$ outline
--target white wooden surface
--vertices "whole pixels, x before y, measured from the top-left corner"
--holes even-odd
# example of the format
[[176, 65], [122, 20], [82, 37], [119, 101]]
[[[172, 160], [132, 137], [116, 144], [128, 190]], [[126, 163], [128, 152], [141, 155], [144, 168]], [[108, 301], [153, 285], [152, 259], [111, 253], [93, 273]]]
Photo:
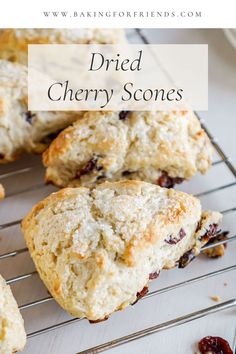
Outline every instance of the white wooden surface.
[[[144, 300], [135, 305], [113, 315], [108, 321], [95, 325], [90, 325], [86, 320], [52, 332], [30, 339], [24, 352], [26, 354], [72, 354], [107, 341], [133, 332], [215, 304], [209, 297], [213, 295], [219, 295], [223, 301], [236, 297], [236, 271], [232, 271], [222, 275]], [[209, 75], [210, 97], [209, 112], [204, 112], [200, 115], [205, 118], [207, 125], [218, 139], [220, 144], [236, 165], [235, 121], [236, 101], [236, 53], [227, 42], [221, 30], [157, 30], [144, 30], [150, 41], [154, 43], [209, 43]], [[196, 352], [196, 342], [201, 338], [207, 335], [217, 335], [225, 338], [232, 344], [236, 326], [236, 308], [156, 334], [109, 351], [110, 354], [132, 353], [141, 354], [184, 354]], [[155, 289], [219, 269], [236, 263], [236, 242], [229, 244], [225, 258], [211, 261], [202, 255], [184, 270], [177, 269], [169, 271], [163, 271], [158, 279], [152, 282], [151, 289]], [[33, 204], [55, 189], [51, 186], [39, 188], [31, 192], [19, 194], [8, 198], [0, 204], [0, 224], [6, 223], [24, 216]], [[9, 177], [1, 182], [6, 184], [8, 194], [23, 190], [30, 186], [36, 186], [42, 184], [43, 172], [39, 157], [27, 157], [22, 160], [8, 166], [0, 167], [0, 173], [12, 171], [25, 166], [35, 166], [30, 173], [24, 173], [17, 177]], [[52, 300], [46, 304], [40, 305], [22, 312], [28, 332], [63, 321], [70, 317]], [[192, 193], [198, 193], [235, 182], [235, 178], [223, 163], [213, 167], [206, 176], [197, 176], [180, 188]], [[36, 274], [35, 275], [28, 279], [14, 284], [12, 288], [19, 304], [24, 304], [49, 295]], [[204, 208], [212, 208], [218, 210], [224, 210], [236, 206], [236, 185], [207, 195], [201, 198]], [[32, 271], [34, 268], [27, 252], [0, 262], [0, 272], [7, 279]], [[18, 225], [0, 231], [0, 254], [24, 247], [24, 242]], [[231, 237], [236, 234], [235, 212], [225, 216], [223, 228], [230, 230]], [[132, 42], [139, 41], [134, 32], [129, 31], [129, 37]], [[215, 155], [215, 161], [220, 158]]]

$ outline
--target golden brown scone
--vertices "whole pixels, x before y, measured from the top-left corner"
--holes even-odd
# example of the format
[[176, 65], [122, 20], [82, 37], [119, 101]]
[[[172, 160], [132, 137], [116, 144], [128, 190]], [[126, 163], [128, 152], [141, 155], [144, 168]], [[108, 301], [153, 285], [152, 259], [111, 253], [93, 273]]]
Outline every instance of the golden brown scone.
[[227, 247], [227, 242], [224, 243], [219, 245], [214, 246], [214, 244], [215, 244], [222, 241], [226, 241], [228, 238], [228, 232], [226, 231], [224, 232], [219, 232], [214, 238], [210, 238], [209, 243], [208, 241], [207, 245], [211, 245], [213, 247], [204, 250], [203, 253], [210, 258], [218, 258], [224, 256], [225, 252], [225, 250]]
[[27, 68], [21, 64], [8, 62], [10, 61], [0, 60], [0, 163], [10, 162], [16, 159], [23, 151], [37, 153], [43, 152], [57, 132], [61, 130], [80, 117], [83, 112], [30, 112], [27, 108]]
[[122, 179], [136, 179], [158, 184], [164, 187], [172, 187], [175, 183], [179, 183], [184, 179], [188, 179], [198, 172], [205, 173], [211, 165], [212, 149], [211, 144], [195, 115], [191, 112], [99, 112], [88, 112], [79, 120], [59, 134], [44, 154], [43, 159], [44, 164], [47, 168], [46, 173], [46, 181], [51, 182], [60, 187], [71, 186], [92, 186], [105, 180], [116, 181]]
[[183, 257], [190, 252], [195, 255], [199, 253], [201, 245], [207, 242], [206, 233], [212, 223], [217, 224], [221, 221], [221, 214], [209, 211], [202, 214], [200, 201], [192, 196], [182, 192], [164, 188], [148, 183], [137, 181], [122, 181], [112, 183], [106, 182], [93, 189], [81, 187], [77, 188], [66, 188], [52, 194], [34, 207], [22, 222], [22, 228], [29, 251], [41, 278], [50, 292], [62, 307], [73, 315], [79, 317], [85, 317], [92, 321], [102, 320], [114, 311], [123, 309], [145, 293], [149, 279], [153, 279], [162, 268], [173, 268], [180, 259], [180, 267], [184, 266]]
[[27, 65], [27, 60], [28, 44], [88, 44], [93, 43], [110, 44], [121, 43], [125, 41], [124, 31], [121, 29], [102, 29], [97, 29], [4, 29], [0, 30], [0, 58], [20, 62]]
[[24, 322], [10, 288], [6, 283], [4, 279], [0, 276], [0, 354], [11, 354], [23, 350], [26, 343], [26, 335], [24, 327]]
[[225, 246], [223, 245], [218, 245], [220, 246], [216, 246], [206, 250], [204, 250], [204, 254], [210, 258], [216, 258], [224, 256], [225, 252]]
[[[8, 162], [15, 160], [22, 151], [41, 153], [55, 136], [55, 133], [64, 128], [77, 119], [84, 113], [80, 112], [28, 112], [27, 105], [27, 71], [26, 67], [15, 64], [5, 60], [0, 60], [0, 163]], [[0, 32], [0, 58], [19, 62], [27, 65], [28, 44], [78, 43], [91, 43], [112, 44], [125, 42], [125, 38], [124, 31], [120, 29], [115, 30], [113, 29], [2, 29]]]
[[5, 190], [2, 184], [0, 184], [0, 200], [3, 199], [4, 199], [5, 195]]

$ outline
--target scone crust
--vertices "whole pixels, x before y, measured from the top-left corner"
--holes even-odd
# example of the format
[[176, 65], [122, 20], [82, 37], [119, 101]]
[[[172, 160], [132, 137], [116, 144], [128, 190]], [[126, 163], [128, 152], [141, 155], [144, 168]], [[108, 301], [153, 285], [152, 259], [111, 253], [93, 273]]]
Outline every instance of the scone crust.
[[28, 44], [91, 44], [89, 43], [108, 44], [123, 43], [125, 40], [124, 30], [120, 29], [102, 29], [97, 29], [4, 29], [0, 30], [0, 58], [6, 59], [12, 61], [16, 61], [27, 65], [27, 58]]
[[[120, 112], [86, 112], [82, 118], [66, 129], [55, 139], [44, 154], [43, 159], [44, 164], [47, 168], [46, 173], [46, 181], [51, 182], [60, 187], [71, 186], [92, 186], [105, 180], [114, 181], [122, 179], [133, 179], [156, 183], [161, 174], [165, 171], [170, 177], [188, 179], [198, 172], [204, 173], [210, 168], [212, 157], [212, 148], [208, 137], [194, 114], [190, 111], [180, 112], [130, 112], [125, 119], [120, 119]], [[85, 168], [92, 160], [94, 165], [92, 169]]]
[[11, 354], [23, 350], [26, 343], [26, 335], [24, 327], [24, 322], [20, 313], [16, 302], [14, 298], [10, 288], [6, 283], [4, 279], [0, 275], [0, 350], [1, 354]]
[[[172, 268], [185, 252], [195, 247], [197, 252], [201, 246], [201, 242], [197, 240], [196, 233], [201, 217], [201, 205], [197, 199], [182, 192], [162, 188], [148, 183], [137, 181], [122, 181], [111, 183], [107, 182], [98, 186], [92, 190], [85, 188], [66, 188], [52, 194], [34, 207], [22, 222], [22, 228], [31, 256], [42, 279], [50, 292], [62, 307], [76, 317], [86, 317], [91, 320], [103, 319], [116, 310], [122, 309], [136, 300], [137, 293], [148, 283], [149, 274], [165, 268]], [[184, 237], [175, 244], [168, 238], [177, 237], [181, 232]], [[217, 220], [220, 221], [221, 217], [217, 212]]]

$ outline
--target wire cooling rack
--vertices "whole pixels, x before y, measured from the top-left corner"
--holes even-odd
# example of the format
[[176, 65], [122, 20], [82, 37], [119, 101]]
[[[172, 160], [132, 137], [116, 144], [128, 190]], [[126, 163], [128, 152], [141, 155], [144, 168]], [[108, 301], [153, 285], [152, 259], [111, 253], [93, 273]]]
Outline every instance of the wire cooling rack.
[[[200, 286], [205, 281], [209, 281], [225, 274], [230, 274], [236, 270], [236, 264], [227, 264], [227, 252], [223, 260], [215, 261], [200, 257], [191, 264], [184, 271], [180, 270], [168, 271], [166, 275], [168, 281], [163, 283], [158, 280], [152, 282], [150, 292], [136, 305], [132, 307], [138, 314], [139, 321], [138, 325], [132, 323], [127, 329], [124, 323], [129, 321], [128, 313], [130, 309], [114, 315], [108, 321], [98, 325], [88, 325], [85, 320], [72, 318], [59, 308], [52, 297], [47, 293], [35, 270], [23, 241], [20, 229], [20, 223], [22, 218], [36, 202], [56, 189], [51, 186], [45, 186], [43, 182], [44, 171], [39, 157], [32, 156], [10, 165], [0, 167], [0, 182], [4, 184], [7, 193], [6, 198], [0, 205], [0, 243], [1, 247], [0, 262], [0, 272], [7, 279], [7, 283], [11, 285], [26, 323], [28, 343], [35, 338], [40, 338], [36, 345], [41, 346], [44, 341], [43, 336], [50, 334], [47, 350], [37, 351], [25, 348], [27, 353], [59, 353], [58, 349], [54, 349], [58, 331], [63, 328], [63, 335], [69, 336], [73, 324], [80, 322], [76, 327], [76, 335], [74, 340], [78, 340], [77, 353], [97, 353], [126, 344], [164, 330], [170, 329], [202, 318], [221, 311], [233, 308], [236, 304], [236, 290], [234, 298], [226, 299], [218, 304], [202, 307], [200, 301], [195, 301], [196, 310], [180, 313], [176, 316], [169, 314], [169, 319], [162, 321], [154, 317], [149, 326], [147, 321], [150, 311], [146, 312], [146, 304], [150, 301], [157, 300], [163, 294], [170, 296], [179, 290], [187, 296], [189, 287], [191, 296], [191, 286], [196, 285]], [[217, 242], [214, 246], [227, 243], [231, 243], [236, 240], [236, 232], [233, 228], [235, 218], [236, 206], [233, 196], [236, 190], [236, 170], [215, 139], [208, 130], [203, 121], [200, 122], [211, 140], [215, 150], [213, 166], [206, 177], [199, 176], [179, 188], [196, 195], [207, 207], [221, 211], [226, 221], [225, 227], [230, 231], [229, 239]], [[109, 332], [102, 336], [107, 340], [100, 340], [99, 333], [96, 334], [96, 344], [92, 339], [96, 326], [103, 326], [103, 331]], [[141, 42], [149, 43], [141, 31], [135, 30]], [[68, 343], [60, 353], [74, 353]], [[162, 304], [166, 304], [168, 298], [166, 295]], [[86, 341], [82, 340], [86, 332], [88, 337]], [[143, 310], [146, 314], [139, 319]], [[213, 262], [216, 269], [211, 269]], [[158, 352], [162, 354], [161, 345]], [[211, 247], [204, 245], [203, 249]], [[114, 332], [121, 334], [114, 336]], [[235, 261], [235, 257], [229, 258]], [[130, 327], [136, 330], [130, 331]]]

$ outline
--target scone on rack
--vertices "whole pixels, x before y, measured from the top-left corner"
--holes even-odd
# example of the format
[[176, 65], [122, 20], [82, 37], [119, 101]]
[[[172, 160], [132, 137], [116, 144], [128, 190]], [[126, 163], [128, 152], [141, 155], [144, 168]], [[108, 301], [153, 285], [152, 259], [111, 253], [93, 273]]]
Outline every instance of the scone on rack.
[[60, 133], [43, 155], [43, 161], [46, 168], [46, 181], [51, 182], [60, 187], [71, 186], [92, 186], [105, 180], [114, 181], [122, 179], [136, 179], [158, 184], [164, 187], [172, 187], [175, 183], [179, 183], [184, 179], [189, 179], [199, 171], [204, 174], [211, 165], [212, 149], [209, 139], [193, 112], [123, 112], [102, 112], [87, 112], [82, 118]]
[[91, 29], [4, 29], [0, 30], [0, 58], [20, 62], [27, 65], [28, 48], [28, 44], [90, 44], [94, 43], [103, 44], [113, 44], [125, 42], [125, 35], [123, 29], [95, 29], [89, 28]]
[[27, 68], [21, 64], [13, 63], [4, 60], [0, 60], [0, 163], [14, 161], [23, 152], [41, 153], [46, 148], [57, 132], [61, 130], [80, 117], [83, 112], [29, 112], [27, 106]]
[[74, 316], [88, 318], [91, 322], [105, 319], [115, 311], [120, 310], [133, 303], [146, 292], [149, 279], [154, 279], [162, 268], [169, 269], [178, 264], [182, 268], [195, 256], [199, 253], [202, 245], [206, 243], [209, 238], [215, 234], [217, 227], [221, 220], [221, 214], [217, 212], [202, 212], [200, 201], [192, 196], [182, 192], [164, 188], [141, 181], [122, 181], [113, 183], [107, 182], [99, 185], [92, 190], [84, 187], [74, 188], [66, 188], [52, 194], [35, 206], [22, 222], [22, 228], [29, 251], [41, 278], [50, 292], [61, 306]]
[[26, 336], [23, 319], [20, 313], [16, 302], [14, 298], [10, 288], [6, 283], [4, 279], [0, 275], [0, 354], [11, 354], [23, 350], [26, 343]]
[[59, 130], [61, 130], [80, 117], [84, 113], [80, 112], [29, 112], [27, 108], [27, 67], [9, 62], [9, 60], [22, 63], [27, 65], [28, 48], [28, 44], [48, 44], [53, 43], [64, 44], [68, 44], [72, 43], [77, 44], [94, 43], [109, 44], [122, 43], [126, 41], [123, 29], [2, 29], [0, 32], [0, 58], [8, 60], [0, 60], [0, 163], [14, 161], [22, 151], [41, 153]]

